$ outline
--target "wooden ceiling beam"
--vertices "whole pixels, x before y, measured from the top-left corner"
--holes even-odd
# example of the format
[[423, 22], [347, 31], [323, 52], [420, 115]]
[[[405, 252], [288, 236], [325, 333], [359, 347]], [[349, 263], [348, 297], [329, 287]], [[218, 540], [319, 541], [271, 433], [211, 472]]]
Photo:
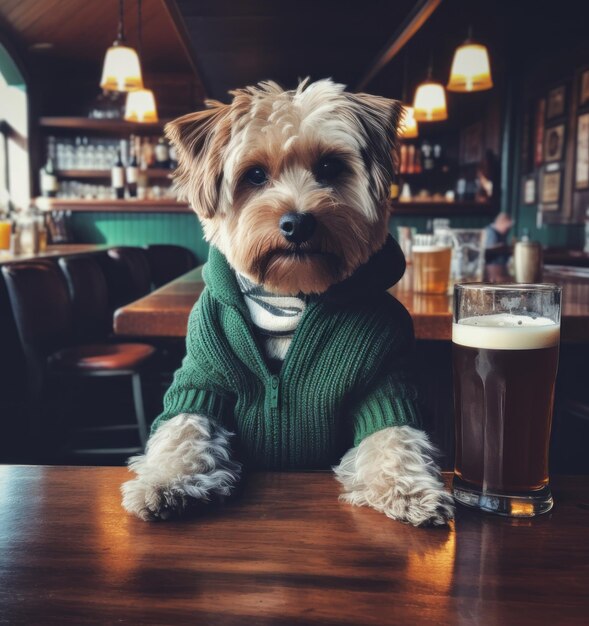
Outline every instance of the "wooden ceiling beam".
[[394, 58], [419, 30], [443, 0], [418, 0], [403, 22], [381, 51], [367, 69], [356, 85], [355, 90], [358, 91], [364, 90], [370, 82], [382, 69], [386, 65]]
[[183, 18], [176, 4], [175, 0], [163, 0], [163, 3], [170, 18], [179, 40], [184, 50], [193, 71], [196, 89], [202, 102], [209, 97], [209, 92], [203, 79], [202, 73], [188, 34], [185, 25]]

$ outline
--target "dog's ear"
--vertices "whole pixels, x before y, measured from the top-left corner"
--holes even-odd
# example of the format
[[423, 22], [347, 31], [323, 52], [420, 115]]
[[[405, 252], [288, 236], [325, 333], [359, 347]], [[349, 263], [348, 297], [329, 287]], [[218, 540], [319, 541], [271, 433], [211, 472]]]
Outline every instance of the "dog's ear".
[[403, 116], [403, 107], [400, 101], [363, 93], [347, 94], [354, 111], [364, 142], [363, 158], [371, 179], [371, 184], [375, 197], [382, 201], [388, 198], [390, 186], [398, 161], [399, 131]]
[[230, 139], [232, 121], [231, 106], [215, 101], [207, 101], [207, 109], [183, 116], [167, 124], [164, 130], [168, 139], [175, 147], [178, 155], [178, 167], [175, 174], [175, 183], [180, 197], [188, 201], [199, 216], [204, 219], [213, 217], [217, 210], [220, 189], [223, 173], [224, 149]]

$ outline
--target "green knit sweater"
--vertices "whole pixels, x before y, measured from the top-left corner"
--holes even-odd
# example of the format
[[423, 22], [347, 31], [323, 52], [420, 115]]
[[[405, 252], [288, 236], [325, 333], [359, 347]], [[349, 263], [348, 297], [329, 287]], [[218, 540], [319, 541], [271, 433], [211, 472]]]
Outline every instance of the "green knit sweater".
[[298, 325], [279, 374], [274, 376], [268, 368], [253, 331], [251, 320], [233, 271], [222, 254], [213, 246], [203, 272], [206, 286], [189, 317], [185, 358], [164, 398], [164, 411], [154, 422], [152, 433], [165, 421], [182, 412], [204, 414], [236, 433], [236, 455], [250, 467], [273, 469], [325, 468], [337, 462], [346, 450], [377, 430], [393, 425], [414, 424], [417, 419], [415, 390], [405, 379], [413, 342], [412, 320], [404, 307], [386, 291], [404, 273], [405, 263], [397, 244], [389, 237], [385, 246], [352, 276], [310, 301]]

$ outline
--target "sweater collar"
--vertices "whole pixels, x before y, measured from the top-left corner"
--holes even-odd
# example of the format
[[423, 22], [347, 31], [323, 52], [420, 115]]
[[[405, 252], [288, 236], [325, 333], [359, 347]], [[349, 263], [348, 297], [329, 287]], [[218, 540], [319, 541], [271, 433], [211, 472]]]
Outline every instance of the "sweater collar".
[[[387, 290], [399, 281], [405, 272], [405, 260], [402, 252], [396, 241], [389, 234], [384, 245], [363, 265], [358, 268], [351, 276], [343, 281], [332, 286], [318, 298], [331, 301], [336, 300], [347, 300], [361, 296], [366, 296]], [[247, 308], [234, 271], [230, 266], [223, 254], [215, 247], [211, 245], [208, 261], [203, 270], [203, 278], [214, 297], [224, 303], [238, 308], [246, 314]]]

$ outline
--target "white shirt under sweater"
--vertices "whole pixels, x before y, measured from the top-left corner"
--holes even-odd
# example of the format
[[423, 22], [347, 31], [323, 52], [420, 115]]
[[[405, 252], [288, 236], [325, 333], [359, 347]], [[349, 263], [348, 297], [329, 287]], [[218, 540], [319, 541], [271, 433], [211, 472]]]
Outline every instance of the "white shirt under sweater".
[[272, 361], [283, 361], [290, 345], [292, 338], [307, 304], [306, 300], [302, 297], [294, 296], [282, 296], [266, 291], [262, 285], [257, 285], [243, 275], [237, 274], [237, 280], [257, 333], [265, 353], [266, 358]]

